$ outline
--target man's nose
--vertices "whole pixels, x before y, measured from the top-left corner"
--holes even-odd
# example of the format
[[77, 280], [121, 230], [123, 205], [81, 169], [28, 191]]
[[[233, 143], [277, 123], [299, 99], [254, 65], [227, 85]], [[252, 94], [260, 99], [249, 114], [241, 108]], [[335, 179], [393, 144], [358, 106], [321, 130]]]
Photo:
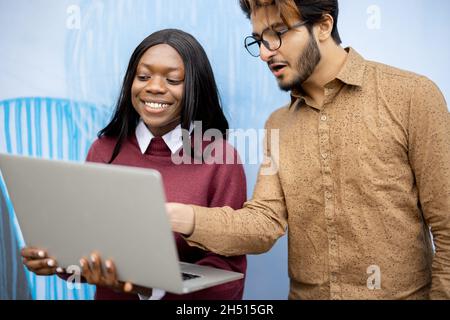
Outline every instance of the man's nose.
[[276, 55], [276, 51], [272, 51], [266, 48], [267, 47], [263, 44], [261, 44], [260, 51], [260, 58], [265, 62], [267, 62], [272, 59], [273, 56]]

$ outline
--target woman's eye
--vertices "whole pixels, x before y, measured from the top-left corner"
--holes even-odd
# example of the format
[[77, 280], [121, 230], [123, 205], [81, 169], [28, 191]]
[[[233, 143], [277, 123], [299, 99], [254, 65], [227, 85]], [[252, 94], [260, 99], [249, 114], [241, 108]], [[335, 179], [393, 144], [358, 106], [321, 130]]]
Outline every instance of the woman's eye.
[[138, 75], [137, 78], [139, 81], [147, 81], [150, 77], [151, 76], [142, 75]]
[[172, 85], [177, 85], [182, 83], [183, 81], [183, 80], [167, 79], [167, 82]]

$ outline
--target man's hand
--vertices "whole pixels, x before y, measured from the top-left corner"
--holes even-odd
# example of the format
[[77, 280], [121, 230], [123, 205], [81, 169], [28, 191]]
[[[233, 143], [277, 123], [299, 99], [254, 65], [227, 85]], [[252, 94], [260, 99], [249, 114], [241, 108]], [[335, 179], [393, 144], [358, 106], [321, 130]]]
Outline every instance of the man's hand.
[[174, 203], [166, 203], [166, 210], [170, 220], [172, 228], [174, 232], [180, 233], [186, 236], [190, 236], [193, 233], [195, 224], [195, 216], [193, 208], [191, 206], [182, 204]]

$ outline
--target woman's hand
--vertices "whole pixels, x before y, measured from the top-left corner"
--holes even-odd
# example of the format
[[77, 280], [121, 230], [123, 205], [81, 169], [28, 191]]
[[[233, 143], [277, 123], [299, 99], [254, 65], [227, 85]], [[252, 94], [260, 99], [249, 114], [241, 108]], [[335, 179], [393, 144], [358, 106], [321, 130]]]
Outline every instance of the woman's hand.
[[21, 255], [23, 259], [23, 262], [27, 269], [37, 275], [46, 276], [53, 275], [58, 272], [64, 271], [60, 267], [59, 269], [56, 259], [49, 256], [46, 250], [30, 247], [26, 247], [21, 250]]
[[137, 294], [137, 293], [150, 296], [151, 294], [151, 289], [136, 286], [129, 282], [122, 282], [118, 280], [115, 264], [112, 260], [106, 260], [103, 266], [100, 254], [95, 252], [91, 254], [91, 262], [85, 257], [80, 260], [80, 264], [82, 271], [82, 275], [89, 284], [107, 287], [117, 292], [133, 293]]
[[82, 272], [82, 275], [89, 284], [107, 287], [112, 289], [116, 291], [124, 291], [124, 284], [118, 281], [117, 276], [116, 269], [114, 263], [110, 260], [106, 260], [104, 266], [99, 254], [94, 252], [91, 255], [90, 263], [88, 258], [84, 257], [80, 260], [80, 264]]

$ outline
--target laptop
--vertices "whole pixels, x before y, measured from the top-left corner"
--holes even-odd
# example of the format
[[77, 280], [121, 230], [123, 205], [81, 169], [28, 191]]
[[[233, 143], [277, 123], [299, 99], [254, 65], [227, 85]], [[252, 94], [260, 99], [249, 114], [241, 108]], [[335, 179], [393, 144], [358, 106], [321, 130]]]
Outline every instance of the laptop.
[[88, 257], [92, 251], [99, 251], [103, 260], [112, 258], [116, 265], [118, 278], [122, 281], [129, 281], [140, 286], [160, 289], [177, 294], [184, 294], [243, 278], [243, 274], [215, 268], [179, 262], [174, 236], [165, 209], [165, 197], [160, 174], [155, 170], [113, 165], [88, 163], [84, 164], [0, 154], [0, 171], [3, 177], [19, 223], [26, 245], [46, 249], [58, 262], [60, 267], [78, 266], [80, 257]]

